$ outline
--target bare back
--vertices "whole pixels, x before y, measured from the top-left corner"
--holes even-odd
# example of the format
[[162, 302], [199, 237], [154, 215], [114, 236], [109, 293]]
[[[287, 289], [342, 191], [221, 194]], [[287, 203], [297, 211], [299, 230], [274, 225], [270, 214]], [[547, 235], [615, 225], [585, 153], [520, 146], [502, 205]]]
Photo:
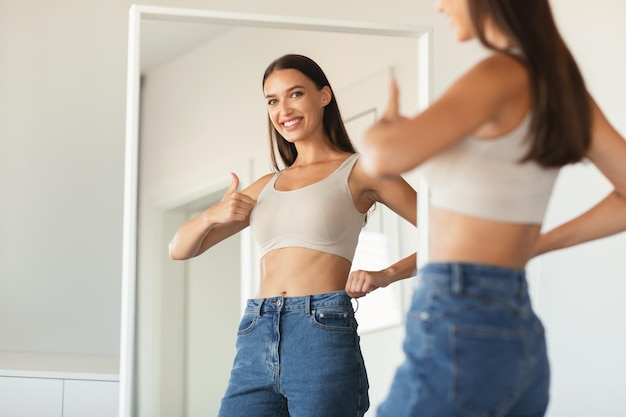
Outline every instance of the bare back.
[[518, 224], [498, 222], [472, 217], [432, 207], [429, 212], [430, 239], [429, 258], [431, 262], [466, 262], [490, 264], [515, 268], [523, 268], [532, 254], [540, 231], [540, 225], [532, 224]]

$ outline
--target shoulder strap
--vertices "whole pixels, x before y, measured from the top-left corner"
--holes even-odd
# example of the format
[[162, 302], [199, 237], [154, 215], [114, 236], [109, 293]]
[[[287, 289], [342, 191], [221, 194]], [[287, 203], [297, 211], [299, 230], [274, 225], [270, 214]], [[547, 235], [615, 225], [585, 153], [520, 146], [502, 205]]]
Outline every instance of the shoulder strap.
[[345, 160], [337, 171], [338, 174], [340, 174], [347, 179], [351, 173], [354, 166], [360, 155], [361, 154], [355, 153], [354, 153]]

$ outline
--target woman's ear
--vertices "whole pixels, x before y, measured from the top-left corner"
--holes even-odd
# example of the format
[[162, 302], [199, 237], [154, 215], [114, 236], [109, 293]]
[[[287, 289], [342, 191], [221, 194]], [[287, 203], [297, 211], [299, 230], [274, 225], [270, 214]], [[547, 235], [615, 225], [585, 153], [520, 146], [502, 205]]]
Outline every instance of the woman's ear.
[[323, 107], [327, 106], [330, 102], [332, 98], [332, 94], [333, 94], [329, 86], [325, 86], [321, 88], [322, 102]]

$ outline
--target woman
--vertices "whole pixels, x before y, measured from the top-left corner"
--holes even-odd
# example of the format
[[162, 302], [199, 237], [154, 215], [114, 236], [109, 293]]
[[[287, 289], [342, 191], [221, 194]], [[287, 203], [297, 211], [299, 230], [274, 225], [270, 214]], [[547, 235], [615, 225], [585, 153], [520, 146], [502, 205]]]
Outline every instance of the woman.
[[[438, 9], [449, 16], [459, 42], [476, 38], [492, 53], [468, 71], [425, 111], [409, 119], [398, 115], [397, 85], [390, 83], [390, 101], [383, 118], [367, 132], [362, 160], [369, 173], [378, 176], [396, 175], [419, 166], [430, 185], [430, 260], [422, 269], [407, 322], [405, 363], [398, 369], [389, 396], [379, 409], [379, 416], [543, 416], [548, 403], [549, 368], [542, 325], [533, 312], [528, 296], [524, 268], [533, 255], [626, 231], [626, 141], [612, 127], [588, 93], [578, 67], [557, 31], [547, 0], [439, 0]], [[571, 221], [540, 236], [544, 213], [560, 167], [584, 159], [590, 159], [614, 186], [614, 190], [596, 206]]]
[[[237, 192], [239, 179], [232, 173], [232, 184], [221, 201], [181, 226], [170, 244], [170, 256], [174, 259], [187, 259], [199, 255], [217, 243], [250, 225], [261, 249], [259, 298], [249, 300], [239, 328], [236, 356], [228, 386], [219, 411], [219, 417], [246, 416], [268, 417], [281, 416], [328, 417], [362, 416], [369, 406], [367, 381], [350, 296], [361, 296], [375, 289], [412, 275], [417, 260], [414, 254], [381, 271], [350, 271], [358, 237], [369, 209], [377, 202], [383, 203], [411, 223], [416, 225], [416, 194], [412, 187], [399, 176], [381, 180], [366, 175], [347, 134], [331, 87], [321, 68], [310, 59], [300, 55], [286, 55], [271, 63], [263, 76], [263, 88], [269, 116], [271, 157], [277, 172], [265, 175], [244, 190]], [[286, 168], [280, 171], [274, 151], [276, 147]]]

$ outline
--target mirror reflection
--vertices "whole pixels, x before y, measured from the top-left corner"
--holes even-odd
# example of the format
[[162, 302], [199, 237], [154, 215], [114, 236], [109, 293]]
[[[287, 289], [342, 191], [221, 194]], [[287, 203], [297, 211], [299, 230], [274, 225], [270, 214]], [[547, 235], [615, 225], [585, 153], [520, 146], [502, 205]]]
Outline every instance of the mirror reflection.
[[[401, 106], [409, 113], [418, 110], [418, 70], [420, 63], [419, 39], [359, 34], [218, 25], [145, 19], [141, 23], [141, 82], [138, 221], [136, 373], [134, 406], [136, 415], [216, 415], [235, 356], [235, 337], [246, 299], [257, 296], [259, 289], [258, 267], [261, 253], [248, 228], [216, 245], [200, 256], [183, 262], [169, 260], [168, 243], [180, 225], [222, 199], [231, 182], [230, 172], [237, 172], [241, 190], [271, 171], [267, 128], [267, 106], [261, 82], [265, 67], [276, 58], [291, 52], [314, 58], [329, 78], [347, 129], [358, 152], [360, 133], [375, 120], [386, 100], [386, 79], [391, 68], [404, 89]], [[361, 298], [356, 316], [360, 326], [361, 346], [370, 381], [371, 411], [385, 397], [395, 364], [401, 361], [402, 319], [411, 284], [409, 279]], [[353, 262], [364, 269], [376, 268], [396, 262], [417, 250], [414, 227], [380, 204], [370, 214]], [[409, 173], [404, 179], [417, 189], [418, 177]]]

